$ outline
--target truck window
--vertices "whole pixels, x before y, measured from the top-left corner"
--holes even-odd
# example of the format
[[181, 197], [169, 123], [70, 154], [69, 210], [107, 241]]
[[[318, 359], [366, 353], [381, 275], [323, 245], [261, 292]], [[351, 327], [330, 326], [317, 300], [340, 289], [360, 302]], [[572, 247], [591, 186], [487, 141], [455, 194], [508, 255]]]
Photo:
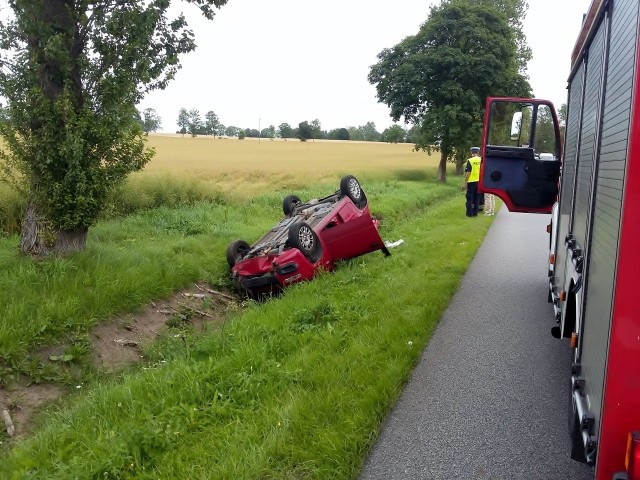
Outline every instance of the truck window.
[[491, 106], [488, 143], [492, 145], [518, 147], [529, 147], [530, 143], [531, 123], [533, 112], [533, 106], [529, 105], [510, 102], [494, 102]]
[[557, 159], [556, 154], [557, 150], [555, 131], [552, 113], [550, 107], [547, 105], [538, 105], [534, 144], [534, 155], [541, 160], [552, 160]]
[[559, 146], [554, 123], [554, 118], [551, 107], [545, 104], [535, 104], [511, 102], [497, 102], [491, 104], [490, 118], [487, 145], [521, 148], [532, 148], [536, 159], [543, 160], [559, 160]]

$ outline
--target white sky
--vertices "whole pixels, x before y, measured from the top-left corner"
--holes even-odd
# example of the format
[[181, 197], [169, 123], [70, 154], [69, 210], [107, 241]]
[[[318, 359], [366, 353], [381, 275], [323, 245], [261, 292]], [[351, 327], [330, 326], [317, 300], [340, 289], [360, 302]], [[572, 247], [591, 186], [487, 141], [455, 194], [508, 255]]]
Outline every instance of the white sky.
[[[382, 49], [392, 47], [407, 36], [415, 34], [428, 17], [429, 7], [439, 0], [330, 0], [318, 1], [302, 0], [229, 0], [228, 4], [218, 11], [213, 21], [209, 22], [199, 16], [193, 6], [179, 3], [196, 35], [197, 50], [181, 58], [183, 67], [167, 90], [149, 93], [139, 108], [153, 107], [162, 119], [162, 131], [175, 132], [179, 108], [198, 109], [202, 117], [212, 109], [224, 125], [257, 129], [286, 122], [296, 128], [300, 121], [319, 119], [324, 130], [361, 125], [372, 120], [380, 132], [392, 124], [387, 106], [377, 102], [375, 87], [368, 82], [369, 67], [377, 62], [376, 56]], [[529, 8], [524, 31], [534, 56], [527, 69], [535, 96], [553, 101], [557, 107], [566, 102], [566, 88], [571, 53], [584, 15], [592, 0], [529, 0]]]

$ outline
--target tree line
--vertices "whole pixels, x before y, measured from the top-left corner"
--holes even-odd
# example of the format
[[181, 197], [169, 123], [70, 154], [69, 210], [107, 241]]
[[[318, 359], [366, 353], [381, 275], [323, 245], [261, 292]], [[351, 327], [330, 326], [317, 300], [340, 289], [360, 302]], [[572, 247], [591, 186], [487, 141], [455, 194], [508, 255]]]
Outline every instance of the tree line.
[[[253, 128], [242, 128], [234, 126], [225, 126], [213, 111], [209, 111], [202, 117], [198, 109], [192, 109], [180, 108], [176, 123], [179, 129], [175, 132], [183, 135], [188, 134], [194, 137], [200, 135], [235, 138], [242, 139], [246, 138], [285, 139], [296, 139], [303, 141], [318, 139], [331, 140], [345, 140], [396, 143], [415, 143], [418, 138], [418, 127], [404, 128], [398, 124], [394, 124], [381, 132], [378, 131], [374, 122], [368, 122], [364, 125], [343, 127], [330, 130], [323, 130], [320, 120], [304, 121], [294, 127], [288, 123], [283, 123], [278, 126], [270, 125], [260, 130]], [[137, 120], [145, 133], [156, 132], [162, 128], [162, 120], [155, 109], [147, 108], [141, 112], [137, 112]]]

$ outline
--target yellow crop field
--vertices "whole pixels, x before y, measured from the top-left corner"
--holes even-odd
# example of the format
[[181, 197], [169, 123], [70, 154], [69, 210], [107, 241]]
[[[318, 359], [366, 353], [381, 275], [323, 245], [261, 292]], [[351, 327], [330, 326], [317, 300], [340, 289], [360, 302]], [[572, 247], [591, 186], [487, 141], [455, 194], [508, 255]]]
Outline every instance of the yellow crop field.
[[249, 187], [254, 193], [268, 189], [300, 187], [312, 183], [335, 182], [336, 177], [345, 174], [353, 174], [362, 178], [401, 178], [422, 172], [431, 174], [437, 166], [438, 154], [427, 155], [423, 152], [413, 152], [413, 144], [394, 144], [367, 142], [329, 141], [270, 140], [199, 137], [192, 138], [188, 136], [152, 134], [148, 138], [148, 145], [156, 149], [156, 156], [138, 176], [164, 176], [179, 177], [183, 180], [197, 180], [215, 183], [218, 188], [224, 191], [241, 191]]

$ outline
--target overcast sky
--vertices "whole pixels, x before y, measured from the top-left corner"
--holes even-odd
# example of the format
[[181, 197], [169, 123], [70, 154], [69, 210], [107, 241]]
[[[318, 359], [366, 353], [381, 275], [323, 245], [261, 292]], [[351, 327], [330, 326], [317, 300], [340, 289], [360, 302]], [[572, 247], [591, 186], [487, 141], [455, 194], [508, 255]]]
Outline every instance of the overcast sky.
[[[387, 106], [377, 102], [375, 88], [367, 82], [369, 67], [377, 62], [376, 56], [382, 49], [392, 47], [407, 36], [415, 34], [427, 19], [430, 5], [440, 3], [436, 0], [327, 0], [321, 2], [305, 0], [230, 0], [210, 22], [200, 18], [193, 6], [177, 2], [184, 11], [195, 33], [198, 49], [182, 58], [183, 67], [166, 90], [149, 94], [139, 108], [153, 107], [162, 118], [162, 131], [174, 132], [178, 129], [176, 122], [180, 108], [198, 109], [202, 116], [212, 109], [224, 125], [245, 128], [262, 128], [286, 122], [295, 127], [302, 121], [319, 119], [324, 130], [361, 125], [372, 120], [380, 132], [392, 124]], [[529, 11], [524, 23], [529, 46], [534, 52], [527, 72], [536, 97], [552, 100], [558, 106], [566, 101], [566, 89], [570, 58], [580, 26], [591, 0], [529, 0]]]

